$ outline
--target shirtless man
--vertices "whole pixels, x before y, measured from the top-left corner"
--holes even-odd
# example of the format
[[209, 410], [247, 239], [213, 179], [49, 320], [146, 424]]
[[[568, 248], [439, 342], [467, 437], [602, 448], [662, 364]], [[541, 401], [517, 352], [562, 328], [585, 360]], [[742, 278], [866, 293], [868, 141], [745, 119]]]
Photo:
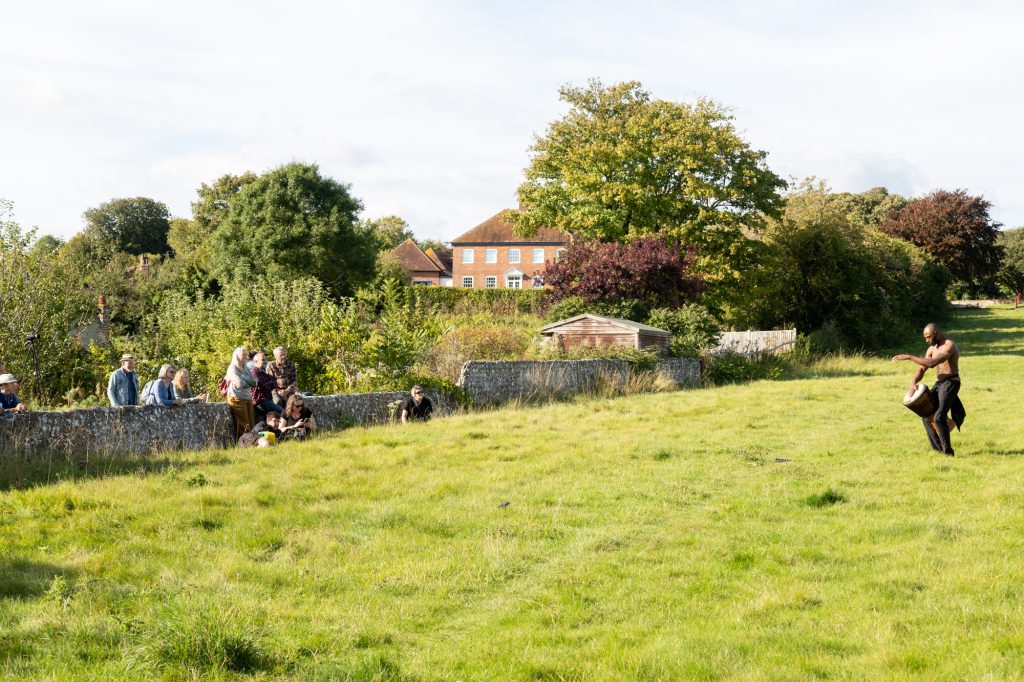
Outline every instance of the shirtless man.
[[[925, 429], [932, 447], [948, 456], [954, 456], [954, 451], [950, 443], [950, 428], [954, 425], [959, 429], [966, 414], [958, 395], [960, 384], [958, 365], [960, 357], [960, 352], [956, 344], [942, 333], [935, 323], [929, 323], [923, 330], [924, 339], [929, 345], [924, 358], [906, 354], [900, 354], [893, 357], [893, 361], [911, 360], [919, 366], [911, 381], [907, 394], [913, 394], [928, 368], [935, 368], [937, 373], [936, 381], [930, 392], [937, 407], [933, 416], [923, 418]], [[950, 410], [953, 418], [947, 421]]]

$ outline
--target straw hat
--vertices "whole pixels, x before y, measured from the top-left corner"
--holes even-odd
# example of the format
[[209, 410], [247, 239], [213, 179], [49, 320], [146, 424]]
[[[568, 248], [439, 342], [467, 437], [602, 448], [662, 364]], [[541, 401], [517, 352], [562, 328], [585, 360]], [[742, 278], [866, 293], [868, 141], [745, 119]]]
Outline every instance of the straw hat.
[[0, 385], [5, 385], [18, 382], [18, 379], [12, 374], [7, 373], [0, 375]]

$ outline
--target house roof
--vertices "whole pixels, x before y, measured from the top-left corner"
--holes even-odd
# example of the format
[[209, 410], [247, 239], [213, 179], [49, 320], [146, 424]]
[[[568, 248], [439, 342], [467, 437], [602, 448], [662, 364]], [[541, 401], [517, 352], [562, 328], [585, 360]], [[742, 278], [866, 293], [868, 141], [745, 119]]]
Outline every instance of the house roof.
[[554, 228], [541, 227], [533, 238], [526, 238], [515, 234], [512, 224], [505, 217], [506, 213], [515, 209], [505, 209], [492, 216], [472, 229], [451, 241], [452, 244], [491, 244], [495, 243], [528, 244], [534, 243], [557, 244], [564, 244], [568, 242], [569, 235]]
[[452, 270], [452, 254], [445, 251], [438, 252], [434, 248], [430, 247], [423, 253], [429, 258], [446, 274], [451, 274]]
[[671, 336], [670, 332], [647, 325], [629, 320], [602, 316], [586, 313], [569, 318], [563, 319], [545, 326], [541, 329], [541, 333], [545, 334], [553, 332], [560, 327], [582, 319], [590, 319], [629, 330], [656, 336]]
[[444, 272], [444, 269], [425, 254], [415, 242], [412, 238], [408, 238], [394, 249], [390, 252], [406, 270], [412, 272]]

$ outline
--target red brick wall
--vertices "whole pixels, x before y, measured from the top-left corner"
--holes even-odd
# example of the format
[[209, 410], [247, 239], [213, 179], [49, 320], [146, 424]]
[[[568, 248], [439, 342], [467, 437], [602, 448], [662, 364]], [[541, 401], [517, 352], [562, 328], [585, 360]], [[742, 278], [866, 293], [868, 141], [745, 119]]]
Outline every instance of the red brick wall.
[[[523, 288], [528, 289], [532, 287], [531, 279], [534, 273], [544, 274], [547, 262], [555, 260], [557, 250], [565, 248], [564, 245], [523, 245], [467, 246], [455, 245], [453, 257], [453, 286], [462, 287], [463, 276], [473, 276], [473, 288], [485, 288], [485, 277], [494, 275], [497, 279], [497, 288], [506, 288], [505, 272], [514, 269], [523, 273]], [[488, 247], [497, 250], [497, 263], [486, 263], [485, 251]], [[473, 249], [475, 261], [471, 264], [462, 263], [463, 249]], [[543, 248], [545, 263], [533, 263], [533, 248]], [[509, 251], [513, 249], [520, 249], [520, 263], [509, 263]]]

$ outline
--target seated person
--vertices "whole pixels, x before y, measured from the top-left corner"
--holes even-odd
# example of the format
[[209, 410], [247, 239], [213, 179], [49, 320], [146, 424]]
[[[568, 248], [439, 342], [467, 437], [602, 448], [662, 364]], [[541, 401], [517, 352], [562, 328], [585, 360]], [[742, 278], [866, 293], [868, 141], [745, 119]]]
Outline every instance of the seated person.
[[284, 425], [281, 429], [283, 438], [301, 440], [314, 432], [317, 428], [315, 419], [310, 410], [305, 405], [305, 397], [300, 394], [294, 394], [288, 399], [283, 413]]
[[184, 404], [184, 400], [179, 398], [175, 395], [173, 383], [174, 375], [174, 369], [172, 365], [166, 364], [159, 369], [157, 380], [147, 383], [142, 392], [144, 405], [179, 405]]
[[267, 373], [276, 380], [273, 395], [274, 402], [283, 406], [291, 396], [299, 392], [297, 386], [297, 371], [294, 364], [287, 359], [287, 351], [282, 347], [276, 347], [273, 352], [275, 360], [267, 365]]
[[187, 402], [207, 402], [208, 398], [208, 394], [204, 392], [198, 395], [194, 394], [190, 381], [190, 370], [182, 368], [174, 375], [173, 386], [175, 396]]
[[25, 405], [19, 401], [16, 392], [19, 387], [19, 383], [16, 377], [11, 374], [5, 373], [0, 376], [0, 413], [22, 413], [26, 411]]
[[273, 395], [277, 385], [275, 379], [267, 371], [267, 363], [265, 351], [259, 350], [254, 354], [252, 372], [257, 382], [257, 386], [253, 388], [253, 404], [258, 418], [271, 412], [281, 414], [284, 410], [283, 406], [274, 402]]
[[423, 389], [418, 385], [414, 385], [411, 391], [410, 397], [405, 399], [403, 403], [399, 408], [400, 420], [402, 424], [406, 424], [411, 420], [417, 420], [426, 421], [431, 418], [433, 411], [432, 403], [429, 398], [425, 397]]
[[282, 419], [278, 413], [274, 412], [270, 412], [267, 416], [265, 421], [258, 422], [253, 429], [245, 433], [237, 440], [237, 447], [268, 447], [276, 444], [282, 437], [282, 433], [280, 429], [282, 425]]

